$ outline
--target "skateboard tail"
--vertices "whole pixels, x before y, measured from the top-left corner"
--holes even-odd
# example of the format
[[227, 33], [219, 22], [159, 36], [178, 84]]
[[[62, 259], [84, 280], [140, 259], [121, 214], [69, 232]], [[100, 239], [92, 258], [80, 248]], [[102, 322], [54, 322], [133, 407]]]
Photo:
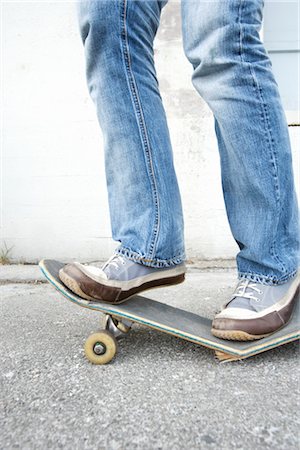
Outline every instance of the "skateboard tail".
[[251, 350], [238, 356], [236, 355], [227, 353], [219, 350], [215, 350], [215, 354], [218, 360], [222, 362], [226, 362], [242, 360], [255, 355], [273, 349], [271, 348], [276, 348], [280, 346], [300, 339], [300, 329], [298, 334], [292, 333], [286, 336], [284, 339], [280, 338], [275, 339], [267, 345], [263, 346], [260, 344], [255, 347], [251, 348]]

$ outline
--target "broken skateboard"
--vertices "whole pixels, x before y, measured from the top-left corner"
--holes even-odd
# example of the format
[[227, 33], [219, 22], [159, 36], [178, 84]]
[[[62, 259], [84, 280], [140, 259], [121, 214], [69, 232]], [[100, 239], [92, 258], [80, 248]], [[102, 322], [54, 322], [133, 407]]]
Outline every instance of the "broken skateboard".
[[104, 314], [106, 318], [104, 325], [104, 329], [89, 336], [85, 344], [85, 354], [89, 361], [95, 364], [106, 364], [115, 356], [117, 349], [117, 338], [125, 336], [134, 322], [149, 327], [214, 350], [218, 359], [222, 361], [232, 361], [244, 359], [257, 354], [298, 339], [300, 335], [300, 315], [299, 298], [297, 301], [293, 315], [287, 326], [267, 337], [254, 341], [240, 342], [224, 340], [213, 336], [211, 332], [211, 320], [193, 313], [159, 302], [144, 296], [138, 295], [132, 297], [122, 304], [114, 305], [103, 302], [95, 302], [86, 300], [78, 296], [68, 289], [59, 279], [59, 270], [65, 265], [58, 261], [45, 259], [40, 261], [39, 265], [47, 280], [65, 297], [70, 301], [78, 305]]

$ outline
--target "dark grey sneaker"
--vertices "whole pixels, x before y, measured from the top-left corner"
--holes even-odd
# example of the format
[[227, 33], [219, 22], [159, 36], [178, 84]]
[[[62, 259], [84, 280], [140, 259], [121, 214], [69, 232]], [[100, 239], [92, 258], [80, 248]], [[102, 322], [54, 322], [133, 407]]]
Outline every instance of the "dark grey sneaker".
[[291, 317], [295, 303], [299, 294], [300, 276], [299, 270], [295, 277], [283, 284], [279, 285], [265, 285], [247, 280], [240, 280], [237, 285], [231, 299], [215, 317], [213, 321], [211, 331], [213, 335], [224, 339], [244, 341], [259, 339], [275, 332], [279, 329], [285, 326]]
[[149, 267], [132, 261], [118, 254], [114, 254], [101, 268], [81, 264], [78, 262], [67, 264], [60, 270], [59, 275], [62, 282], [73, 292], [86, 299], [96, 301], [106, 301], [110, 303], [120, 303], [126, 300], [130, 297], [152, 288], [182, 283], [185, 278], [186, 267], [184, 262], [175, 266], [160, 268]]

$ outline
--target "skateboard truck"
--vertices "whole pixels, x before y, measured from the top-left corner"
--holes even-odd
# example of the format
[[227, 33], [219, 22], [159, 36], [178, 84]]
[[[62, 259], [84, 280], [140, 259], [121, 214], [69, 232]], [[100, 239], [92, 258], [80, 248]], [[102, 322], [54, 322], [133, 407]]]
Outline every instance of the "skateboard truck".
[[124, 319], [119, 319], [113, 316], [106, 314], [108, 315], [105, 315], [104, 325], [104, 329], [113, 334], [116, 339], [120, 338], [125, 337], [126, 333], [128, 333], [133, 323], [132, 321]]

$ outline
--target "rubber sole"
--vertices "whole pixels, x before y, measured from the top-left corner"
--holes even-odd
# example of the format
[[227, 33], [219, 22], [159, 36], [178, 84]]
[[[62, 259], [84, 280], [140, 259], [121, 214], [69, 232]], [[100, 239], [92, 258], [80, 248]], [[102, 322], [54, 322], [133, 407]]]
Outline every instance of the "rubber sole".
[[[84, 299], [95, 302], [100, 301], [106, 302], [109, 304], [120, 304], [137, 295], [144, 291], [156, 288], [161, 288], [169, 286], [176, 285], [182, 283], [185, 279], [185, 273], [179, 275], [174, 277], [166, 278], [159, 280], [155, 280], [152, 282], [148, 282], [138, 288], [138, 292], [134, 292], [121, 300], [112, 302], [104, 299], [100, 300], [96, 298], [90, 296], [83, 292], [81, 288], [79, 283], [67, 274], [61, 269], [59, 272], [59, 277], [62, 282], [74, 293]], [[123, 291], [123, 293], [127, 291]]]
[[60, 270], [59, 273], [59, 277], [60, 279], [64, 284], [66, 286], [74, 293], [79, 296], [87, 300], [94, 300], [93, 297], [91, 297], [84, 293], [81, 289], [79, 284], [71, 277], [62, 270]]
[[222, 330], [211, 328], [211, 333], [216, 337], [223, 339], [229, 340], [246, 341], [251, 341], [263, 338], [268, 336], [273, 333], [269, 333], [260, 335], [253, 335], [243, 331], [239, 330]]

